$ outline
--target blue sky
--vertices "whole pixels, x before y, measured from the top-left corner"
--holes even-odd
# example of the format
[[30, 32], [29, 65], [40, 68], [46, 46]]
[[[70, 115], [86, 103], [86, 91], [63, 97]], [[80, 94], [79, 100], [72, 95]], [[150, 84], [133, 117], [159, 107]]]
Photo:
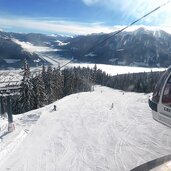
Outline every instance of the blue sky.
[[[98, 32], [110, 32], [114, 31], [122, 26], [124, 26], [148, 12], [159, 5], [167, 1], [162, 0], [98, 0], [35, 0], [0, 0], [0, 29], [7, 31], [22, 32], [32, 32], [55, 33], [80, 34], [86, 34]], [[170, 28], [171, 23], [170, 22], [171, 15], [170, 13], [171, 9], [171, 5], [169, 4], [147, 18], [137, 24], [151, 26], [157, 26]]]

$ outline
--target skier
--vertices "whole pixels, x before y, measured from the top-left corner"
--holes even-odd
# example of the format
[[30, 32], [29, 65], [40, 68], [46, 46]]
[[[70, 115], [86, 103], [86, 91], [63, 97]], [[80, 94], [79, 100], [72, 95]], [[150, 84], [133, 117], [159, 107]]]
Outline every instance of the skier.
[[53, 110], [56, 111], [56, 106], [55, 104]]

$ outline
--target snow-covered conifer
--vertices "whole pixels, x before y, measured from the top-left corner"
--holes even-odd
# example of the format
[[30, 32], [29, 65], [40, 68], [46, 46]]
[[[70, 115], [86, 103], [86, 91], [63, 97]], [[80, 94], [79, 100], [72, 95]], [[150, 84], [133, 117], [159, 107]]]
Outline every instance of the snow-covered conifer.
[[34, 108], [34, 100], [33, 85], [31, 79], [29, 66], [26, 60], [24, 60], [24, 64], [22, 70], [23, 68], [23, 78], [21, 83], [21, 87], [19, 100], [21, 109], [21, 112], [25, 112], [30, 110]]

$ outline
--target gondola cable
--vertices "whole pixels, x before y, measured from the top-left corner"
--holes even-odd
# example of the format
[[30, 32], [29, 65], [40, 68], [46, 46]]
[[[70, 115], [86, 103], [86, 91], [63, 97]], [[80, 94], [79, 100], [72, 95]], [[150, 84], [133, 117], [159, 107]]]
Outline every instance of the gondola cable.
[[84, 54], [90, 53], [91, 53], [91, 52], [97, 45], [101, 45], [102, 44], [109, 39], [115, 36], [128, 28], [138, 22], [145, 18], [156, 11], [165, 6], [171, 2], [171, 0], [168, 0], [168, 1], [157, 7], [152, 10], [138, 19], [134, 21], [128, 25], [121, 29], [113, 33], [113, 34], [106, 38], [102, 41], [98, 43], [89, 49], [87, 49], [89, 50], [85, 52], [88, 52]]

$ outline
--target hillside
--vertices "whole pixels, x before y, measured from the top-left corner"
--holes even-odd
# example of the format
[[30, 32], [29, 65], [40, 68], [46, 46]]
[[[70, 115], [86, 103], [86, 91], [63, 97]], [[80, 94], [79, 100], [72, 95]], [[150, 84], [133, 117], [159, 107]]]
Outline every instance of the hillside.
[[[70, 43], [62, 47], [65, 51], [60, 53], [64, 53], [66, 57], [67, 56], [73, 56], [80, 61], [84, 62], [88, 62], [108, 64], [129, 65], [134, 66], [157, 67], [155, 66], [168, 67], [171, 63], [171, 35], [161, 30], [156, 30], [154, 31], [143, 28], [140, 28], [134, 31], [125, 31], [120, 33], [113, 37], [110, 36], [116, 33], [102, 34], [94, 34], [83, 36], [79, 36], [69, 40]], [[110, 39], [106, 39], [109, 37], [111, 37]], [[107, 40], [104, 43], [103, 40]]]
[[58, 35], [47, 35], [35, 33], [23, 34], [25, 33], [15, 33], [1, 32], [0, 30], [0, 69], [15, 68], [20, 68], [23, 64], [24, 59], [28, 59], [27, 60], [31, 67], [32, 66], [37, 66], [48, 63], [48, 61], [47, 61], [39, 55], [39, 52], [50, 52], [55, 50], [51, 48], [48, 47], [54, 47], [52, 46], [59, 44], [55, 41], [60, 40], [58, 41], [63, 41], [67, 39], [69, 37], [66, 37]]
[[[169, 128], [153, 120], [152, 117], [151, 112], [147, 104], [148, 95], [133, 93], [128, 93], [104, 87], [97, 86], [94, 92], [81, 93], [70, 95], [50, 105], [35, 111], [31, 111], [27, 115], [34, 119], [34, 116], [38, 116], [42, 113], [39, 120], [32, 128], [28, 127], [26, 131], [24, 126], [22, 132], [26, 132], [29, 134], [24, 134], [26, 138], [21, 137], [17, 142], [13, 141], [15, 132], [8, 134], [8, 137], [4, 136], [2, 142], [6, 144], [6, 151], [11, 143], [14, 149], [3, 155], [0, 150], [0, 165], [1, 171], [20, 171], [18, 170], [29, 171], [35, 170], [40, 171], [49, 171], [64, 170], [62, 171], [92, 170], [127, 171], [136, 166], [148, 161], [171, 153], [171, 132]], [[21, 126], [26, 124], [32, 124], [31, 120], [21, 119], [19, 115], [16, 121], [16, 130], [19, 127], [17, 123]], [[52, 111], [53, 105], [57, 105], [57, 111]]]
[[24, 59], [28, 59], [27, 60], [31, 66], [36, 66], [42, 64], [43, 61], [40, 59], [38, 55], [34, 53], [30, 53], [26, 51], [24, 51], [21, 47], [21, 46], [14, 42], [10, 39], [8, 38], [0, 37], [0, 67], [1, 69], [21, 67], [23, 63]]
[[[31, 33], [27, 34], [21, 33], [14, 33], [0, 32], [0, 68], [4, 67], [18, 67], [19, 63], [26, 57], [31, 66], [41, 65], [44, 61], [54, 63], [50, 58], [56, 59], [57, 63], [62, 60], [67, 59], [73, 58], [79, 62], [85, 62], [102, 64], [121, 65], [131, 66], [146, 67], [168, 67], [171, 63], [171, 35], [163, 30], [149, 30], [145, 28], [141, 27], [136, 30], [132, 31], [125, 31], [120, 33], [113, 37], [112, 36], [115, 32], [107, 34], [102, 33], [98, 34], [93, 34], [81, 36], [66, 36], [55, 34], [57, 35], [48, 35], [37, 33]], [[100, 43], [104, 40], [107, 40], [102, 43]], [[108, 37], [112, 37], [109, 40]]]

